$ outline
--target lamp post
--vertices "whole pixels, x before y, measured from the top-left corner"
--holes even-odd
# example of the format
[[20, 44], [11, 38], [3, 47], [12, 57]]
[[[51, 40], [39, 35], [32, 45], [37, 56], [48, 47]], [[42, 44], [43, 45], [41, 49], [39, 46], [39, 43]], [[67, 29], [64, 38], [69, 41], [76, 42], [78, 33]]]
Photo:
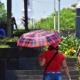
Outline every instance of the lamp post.
[[60, 34], [60, 0], [58, 0], [58, 31]]

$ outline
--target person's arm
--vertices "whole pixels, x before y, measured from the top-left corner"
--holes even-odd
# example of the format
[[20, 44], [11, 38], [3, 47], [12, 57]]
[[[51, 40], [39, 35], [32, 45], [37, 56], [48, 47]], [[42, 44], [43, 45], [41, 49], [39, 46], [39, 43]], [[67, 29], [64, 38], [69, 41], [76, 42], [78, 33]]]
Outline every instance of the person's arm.
[[40, 66], [44, 66], [45, 65], [45, 61], [46, 61], [44, 57], [40, 62], [39, 60]]
[[38, 56], [37, 60], [38, 59], [40, 66], [44, 66], [46, 61], [47, 60], [43, 57], [44, 53], [42, 53]]
[[63, 70], [66, 75], [67, 75], [68, 79], [69, 80], [71, 80], [71, 78], [68, 67], [66, 60], [64, 58], [63, 63]]
[[80, 64], [80, 52], [78, 55], [78, 64]]

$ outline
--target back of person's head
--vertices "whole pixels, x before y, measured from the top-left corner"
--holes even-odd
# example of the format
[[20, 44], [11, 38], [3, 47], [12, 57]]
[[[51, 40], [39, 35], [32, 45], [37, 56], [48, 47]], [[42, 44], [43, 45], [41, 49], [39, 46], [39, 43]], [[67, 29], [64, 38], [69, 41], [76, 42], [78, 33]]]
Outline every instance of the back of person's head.
[[57, 46], [51, 45], [48, 47], [48, 50], [58, 50], [58, 44]]

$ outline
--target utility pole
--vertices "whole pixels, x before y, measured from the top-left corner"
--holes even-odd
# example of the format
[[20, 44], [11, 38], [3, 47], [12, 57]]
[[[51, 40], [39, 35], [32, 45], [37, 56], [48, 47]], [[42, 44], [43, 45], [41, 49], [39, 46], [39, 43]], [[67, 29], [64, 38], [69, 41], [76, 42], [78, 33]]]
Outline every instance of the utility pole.
[[32, 26], [33, 31], [35, 28], [35, 21], [34, 14], [34, 10], [33, 3], [34, 5], [34, 0], [31, 0], [31, 10], [32, 18], [31, 16]]
[[29, 31], [28, 26], [28, 0], [24, 0], [24, 14], [25, 18], [24, 16], [25, 20], [24, 18], [25, 24], [24, 23], [25, 26], [25, 30], [28, 31]]
[[56, 30], [56, 10], [55, 3], [56, 5], [55, 0], [54, 1], [54, 30]]
[[33, 16], [31, 20], [32, 20], [32, 28], [34, 31], [35, 27], [35, 21]]
[[30, 14], [29, 17], [29, 18], [31, 22], [31, 26], [34, 31], [35, 28], [35, 23], [34, 12], [34, 8], [33, 3], [34, 5], [33, 1], [35, 0], [29, 0], [29, 1], [28, 13]]
[[11, 26], [12, 28], [11, 23], [11, 17], [12, 13], [11, 15], [12, 11], [12, 0], [7, 0], [7, 36], [10, 37], [12, 36]]
[[60, 0], [58, 0], [58, 31], [60, 34]]

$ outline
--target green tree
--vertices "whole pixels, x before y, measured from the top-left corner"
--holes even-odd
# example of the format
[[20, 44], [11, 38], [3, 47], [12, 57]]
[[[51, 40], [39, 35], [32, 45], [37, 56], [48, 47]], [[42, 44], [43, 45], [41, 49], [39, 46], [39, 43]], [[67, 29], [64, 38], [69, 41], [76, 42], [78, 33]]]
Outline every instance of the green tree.
[[0, 2], [0, 21], [6, 21], [7, 17], [7, 10], [6, 12], [4, 4]]
[[6, 12], [4, 4], [0, 2], [0, 28], [4, 28], [6, 31], [7, 26], [6, 28], [7, 24], [6, 22], [7, 20], [7, 12], [6, 14], [7, 10]]
[[60, 20], [61, 18], [61, 23], [60, 26], [61, 24], [61, 29], [68, 29], [75, 28], [75, 20], [76, 14], [74, 9], [66, 8], [68, 9], [64, 9], [61, 11]]
[[[76, 14], [75, 9], [67, 8], [65, 8], [61, 10], [60, 13], [60, 28], [61, 30], [68, 29], [75, 28], [75, 20]], [[55, 29], [53, 27], [54, 22], [53, 24], [53, 19], [54, 13], [52, 14], [48, 17], [46, 19], [42, 19], [36, 23], [36, 27], [39, 28], [51, 29]], [[56, 26], [58, 26], [58, 22], [57, 21], [58, 21], [58, 17], [56, 17], [56, 22]], [[57, 11], [56, 14], [57, 16]]]

